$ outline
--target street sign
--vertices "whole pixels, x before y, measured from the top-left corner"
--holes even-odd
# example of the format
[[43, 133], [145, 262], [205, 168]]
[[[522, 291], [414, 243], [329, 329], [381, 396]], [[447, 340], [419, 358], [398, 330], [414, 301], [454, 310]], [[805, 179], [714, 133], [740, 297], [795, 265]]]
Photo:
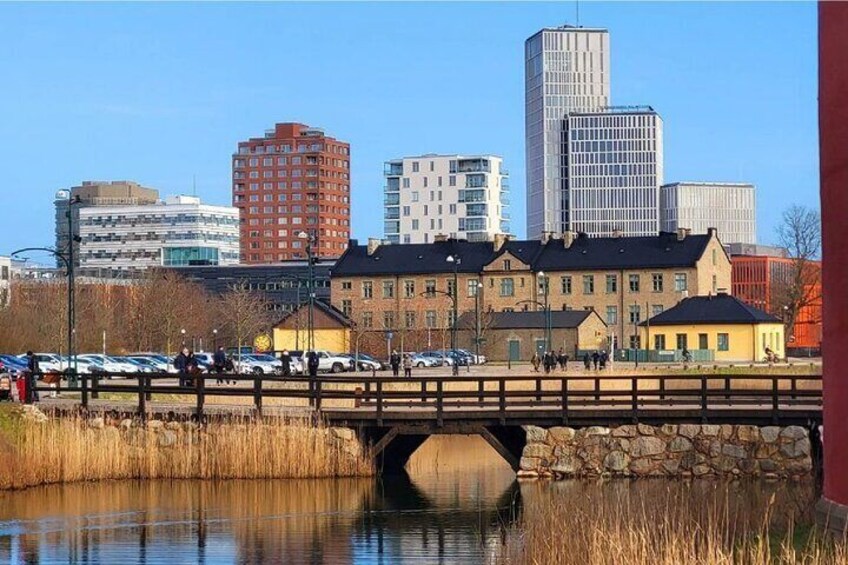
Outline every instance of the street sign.
[[388, 331], [385, 333], [387, 341], [388, 340], [392, 340], [393, 338], [393, 332], [389, 331]]

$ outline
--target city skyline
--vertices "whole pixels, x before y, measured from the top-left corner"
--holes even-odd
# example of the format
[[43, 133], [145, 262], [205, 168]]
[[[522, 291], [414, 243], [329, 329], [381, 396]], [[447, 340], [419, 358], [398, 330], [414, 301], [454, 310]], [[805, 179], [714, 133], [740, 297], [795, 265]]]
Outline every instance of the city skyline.
[[[573, 6], [539, 4], [463, 5], [300, 6], [279, 4], [234, 11], [231, 6], [62, 6], [48, 11], [35, 6], [4, 6], [8, 29], [0, 43], [10, 46], [1, 57], [15, 87], [0, 95], [5, 107], [16, 109], [0, 127], [7, 178], [0, 191], [8, 215], [0, 254], [31, 245], [52, 245], [52, 204], [54, 191], [91, 179], [127, 179], [171, 193], [191, 193], [195, 181], [198, 195], [211, 204], [229, 204], [231, 153], [235, 144], [278, 122], [297, 121], [320, 127], [351, 144], [352, 236], [361, 240], [382, 234], [382, 219], [370, 211], [382, 208], [383, 162], [396, 156], [435, 153], [497, 154], [503, 157], [511, 172], [513, 233], [525, 236], [523, 49], [525, 39], [542, 28], [574, 22]], [[815, 101], [815, 11], [812, 5], [709, 5], [591, 4], [581, 7], [581, 25], [610, 29], [613, 100], [650, 102], [665, 119], [665, 182], [696, 180], [754, 183], [758, 188], [758, 231], [761, 243], [773, 243], [773, 229], [784, 206], [812, 198], [818, 185]], [[249, 46], [237, 40], [245, 33], [268, 29], [273, 23], [290, 35], [292, 45], [310, 45], [301, 59], [296, 48], [286, 54], [287, 72], [255, 73], [268, 65], [267, 56], [243, 64], [246, 54], [271, 52], [261, 32]], [[394, 29], [388, 23], [407, 19], [439, 32], [439, 45], [417, 29]], [[469, 82], [458, 53], [486, 78]], [[86, 24], [103, 29], [96, 43], [84, 43]], [[62, 151], [34, 156], [33, 149], [48, 140]], [[308, 75], [321, 92], [287, 76]], [[458, 25], [462, 17], [474, 17], [481, 30]], [[324, 27], [322, 33], [301, 24], [318, 19]], [[362, 29], [386, 30], [381, 35], [362, 33]], [[630, 23], [637, 14], [647, 25]], [[203, 36], [205, 50], [193, 47]], [[207, 35], [226, 38], [206, 41]]]

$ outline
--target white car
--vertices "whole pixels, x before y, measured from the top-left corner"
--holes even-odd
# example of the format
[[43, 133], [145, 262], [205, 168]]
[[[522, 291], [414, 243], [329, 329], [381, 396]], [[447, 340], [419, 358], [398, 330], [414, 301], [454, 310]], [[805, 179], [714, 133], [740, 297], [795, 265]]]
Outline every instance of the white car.
[[100, 367], [105, 373], [135, 373], [140, 372], [139, 367], [130, 363], [124, 363], [102, 354], [83, 354], [76, 356], [80, 359], [94, 364]]
[[316, 351], [319, 361], [318, 371], [336, 373], [354, 370], [352, 358], [344, 357], [335, 355], [326, 351]]
[[[34, 356], [39, 364], [39, 368], [41, 372], [59, 372], [65, 369], [67, 363], [62, 357], [56, 354], [46, 353], [34, 353]], [[17, 356], [27, 362], [27, 354], [22, 354]]]
[[263, 358], [265, 356], [243, 355], [239, 361], [238, 355], [233, 357], [233, 363], [238, 373], [245, 374], [250, 374], [259, 375], [268, 374], [273, 375], [279, 373], [281, 366], [281, 362], [275, 360], [271, 361]]

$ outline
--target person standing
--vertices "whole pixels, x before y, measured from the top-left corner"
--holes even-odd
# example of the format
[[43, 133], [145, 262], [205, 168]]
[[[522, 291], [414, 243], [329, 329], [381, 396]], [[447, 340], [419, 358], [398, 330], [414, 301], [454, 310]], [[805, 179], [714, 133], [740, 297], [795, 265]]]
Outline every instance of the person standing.
[[404, 378], [412, 378], [412, 359], [410, 355], [406, 353], [403, 358]]
[[283, 377], [291, 377], [291, 365], [292, 359], [290, 354], [288, 350], [284, 350], [281, 355], [282, 371]]
[[189, 359], [189, 348], [183, 347], [179, 354], [175, 358], [173, 362], [173, 367], [178, 371], [179, 386], [183, 387], [187, 386], [187, 378], [189, 367], [188, 361]]
[[319, 357], [315, 351], [309, 351], [306, 356], [307, 358], [307, 365], [309, 376], [313, 379], [317, 377], [318, 370], [319, 366]]
[[598, 352], [599, 351], [594, 351], [592, 355], [592, 360], [593, 366], [595, 371], [597, 371], [599, 367], [600, 356]]
[[535, 351], [531, 359], [531, 363], [534, 372], [538, 372], [539, 371], [540, 361], [541, 363], [540, 357], [537, 351]]
[[225, 372], [227, 358], [223, 346], [219, 346], [213, 356], [213, 365], [214, 369], [217, 374], [217, 384], [222, 384], [224, 380], [221, 375]]
[[606, 351], [602, 351], [600, 357], [600, 368], [601, 370], [605, 370], [609, 357], [608, 353]]
[[586, 352], [583, 357], [583, 362], [585, 371], [586, 370], [590, 370], [591, 368], [591, 361], [590, 356], [588, 352]]
[[27, 371], [24, 377], [25, 383], [25, 387], [24, 404], [31, 404], [39, 400], [37, 394], [35, 387], [40, 370], [39, 362], [32, 351], [27, 351]]
[[400, 356], [396, 350], [393, 350], [390, 356], [390, 364], [392, 368], [394, 378], [399, 376], [399, 369], [401, 362]]

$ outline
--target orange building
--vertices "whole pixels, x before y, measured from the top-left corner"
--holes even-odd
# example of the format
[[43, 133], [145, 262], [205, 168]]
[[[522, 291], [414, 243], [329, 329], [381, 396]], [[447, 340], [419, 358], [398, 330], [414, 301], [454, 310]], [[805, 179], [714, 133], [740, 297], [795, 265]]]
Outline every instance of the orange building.
[[[780, 287], [791, 279], [794, 268], [792, 259], [787, 257], [763, 255], [732, 255], [731, 259], [732, 269], [732, 294], [752, 306], [782, 317], [780, 302]], [[804, 355], [817, 354], [821, 346], [822, 330], [821, 279], [821, 262], [811, 260], [807, 266], [814, 271], [804, 278], [812, 282], [804, 290], [805, 295], [810, 297], [810, 303], [800, 309], [793, 328], [788, 331], [786, 348], [789, 354]]]
[[240, 261], [245, 264], [270, 263], [306, 257], [306, 240], [299, 235], [305, 233], [313, 237], [313, 256], [331, 259], [340, 256], [346, 248], [350, 235], [350, 148], [348, 143], [326, 136], [322, 130], [297, 123], [281, 123], [266, 132], [264, 137], [239, 142], [237, 151], [232, 157], [233, 185], [233, 204], [240, 211]]

